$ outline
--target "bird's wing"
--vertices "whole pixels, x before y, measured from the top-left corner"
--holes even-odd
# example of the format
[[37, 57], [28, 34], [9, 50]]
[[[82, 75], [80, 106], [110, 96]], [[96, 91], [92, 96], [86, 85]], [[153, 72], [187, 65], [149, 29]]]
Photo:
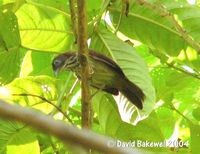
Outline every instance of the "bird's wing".
[[117, 62], [115, 62], [110, 58], [107, 57], [102, 54], [99, 53], [92, 50], [89, 50], [89, 55], [96, 60], [102, 62], [107, 65], [107, 66], [112, 68], [121, 75], [124, 76], [125, 76], [122, 70], [116, 63]]

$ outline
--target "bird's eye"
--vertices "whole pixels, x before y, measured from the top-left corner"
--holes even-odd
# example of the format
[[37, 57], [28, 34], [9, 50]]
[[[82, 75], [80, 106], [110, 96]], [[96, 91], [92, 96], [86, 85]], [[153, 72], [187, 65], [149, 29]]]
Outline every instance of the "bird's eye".
[[55, 60], [54, 63], [55, 66], [59, 66], [61, 63], [61, 61], [59, 60]]

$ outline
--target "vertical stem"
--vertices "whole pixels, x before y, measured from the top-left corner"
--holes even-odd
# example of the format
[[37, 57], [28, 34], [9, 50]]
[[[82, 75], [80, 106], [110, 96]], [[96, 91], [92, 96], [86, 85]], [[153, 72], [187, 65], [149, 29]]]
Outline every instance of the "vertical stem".
[[88, 57], [87, 35], [87, 26], [86, 7], [86, 0], [79, 0], [77, 1], [78, 7], [78, 37], [79, 55], [79, 59], [81, 66], [81, 83], [82, 107], [82, 127], [86, 128], [90, 128], [91, 116], [91, 115], [90, 94], [88, 81], [89, 81], [90, 76], [89, 72]]
[[76, 13], [75, 4], [75, 0], [69, 0], [70, 9], [71, 19], [71, 23], [74, 35], [75, 39], [75, 43], [77, 43], [77, 22]]

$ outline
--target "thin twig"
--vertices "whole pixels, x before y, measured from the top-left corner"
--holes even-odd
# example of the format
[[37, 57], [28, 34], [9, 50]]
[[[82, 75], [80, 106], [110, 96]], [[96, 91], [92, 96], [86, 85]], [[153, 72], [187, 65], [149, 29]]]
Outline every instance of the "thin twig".
[[72, 125], [73, 123], [73, 121], [69, 118], [67, 114], [60, 109], [60, 108], [50, 101], [43, 97], [38, 95], [33, 94], [21, 93], [19, 94], [12, 94], [12, 96], [27, 96], [36, 97], [44, 101], [53, 106], [60, 112], [64, 115], [62, 116], [65, 116]]
[[185, 119], [190, 123], [191, 123], [193, 122], [189, 119], [178, 110], [172, 105], [171, 104], [170, 109], [174, 111], [184, 118]]
[[66, 98], [70, 96], [73, 92], [79, 80], [77, 79], [76, 79], [71, 88], [69, 92], [64, 98]]
[[72, 72], [70, 72], [66, 81], [64, 85], [64, 87], [61, 92], [58, 98], [57, 106], [59, 106], [60, 107], [64, 97], [64, 95], [66, 92], [70, 81], [72, 76]]
[[170, 67], [180, 72], [193, 77], [197, 79], [200, 79], [200, 76], [196, 74], [192, 73], [189, 72], [185, 70], [175, 66], [173, 64], [169, 63], [166, 62], [165, 64]]
[[[58, 99], [56, 105], [59, 109], [60, 108], [64, 98], [65, 93], [67, 93], [68, 86], [72, 76], [72, 72], [69, 72], [68, 78], [66, 80], [64, 84], [64, 86], [62, 90], [59, 94]], [[51, 115], [54, 115], [56, 111], [56, 109], [54, 109], [51, 113]]]
[[[174, 69], [180, 72], [193, 77], [197, 79], [200, 79], [200, 77], [199, 73], [195, 72], [197, 73], [192, 73], [187, 71], [187, 70], [181, 68], [174, 65], [175, 63], [175, 61], [173, 61], [170, 63], [167, 62], [167, 59], [164, 63], [169, 67]], [[155, 54], [152, 52], [151, 52], [154, 56], [160, 59], [162, 59], [162, 57], [157, 54]], [[167, 57], [168, 58], [170, 58], [165, 55], [161, 53], [160, 54]]]

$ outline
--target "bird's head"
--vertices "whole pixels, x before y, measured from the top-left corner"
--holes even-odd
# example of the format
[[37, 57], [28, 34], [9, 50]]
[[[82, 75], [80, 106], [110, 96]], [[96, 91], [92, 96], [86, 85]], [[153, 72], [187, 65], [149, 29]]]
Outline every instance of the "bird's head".
[[54, 73], [55, 73], [56, 76], [60, 70], [70, 70], [74, 68], [76, 66], [77, 66], [78, 59], [77, 58], [77, 54], [74, 52], [68, 52], [61, 54], [57, 56], [53, 59], [52, 65]]

